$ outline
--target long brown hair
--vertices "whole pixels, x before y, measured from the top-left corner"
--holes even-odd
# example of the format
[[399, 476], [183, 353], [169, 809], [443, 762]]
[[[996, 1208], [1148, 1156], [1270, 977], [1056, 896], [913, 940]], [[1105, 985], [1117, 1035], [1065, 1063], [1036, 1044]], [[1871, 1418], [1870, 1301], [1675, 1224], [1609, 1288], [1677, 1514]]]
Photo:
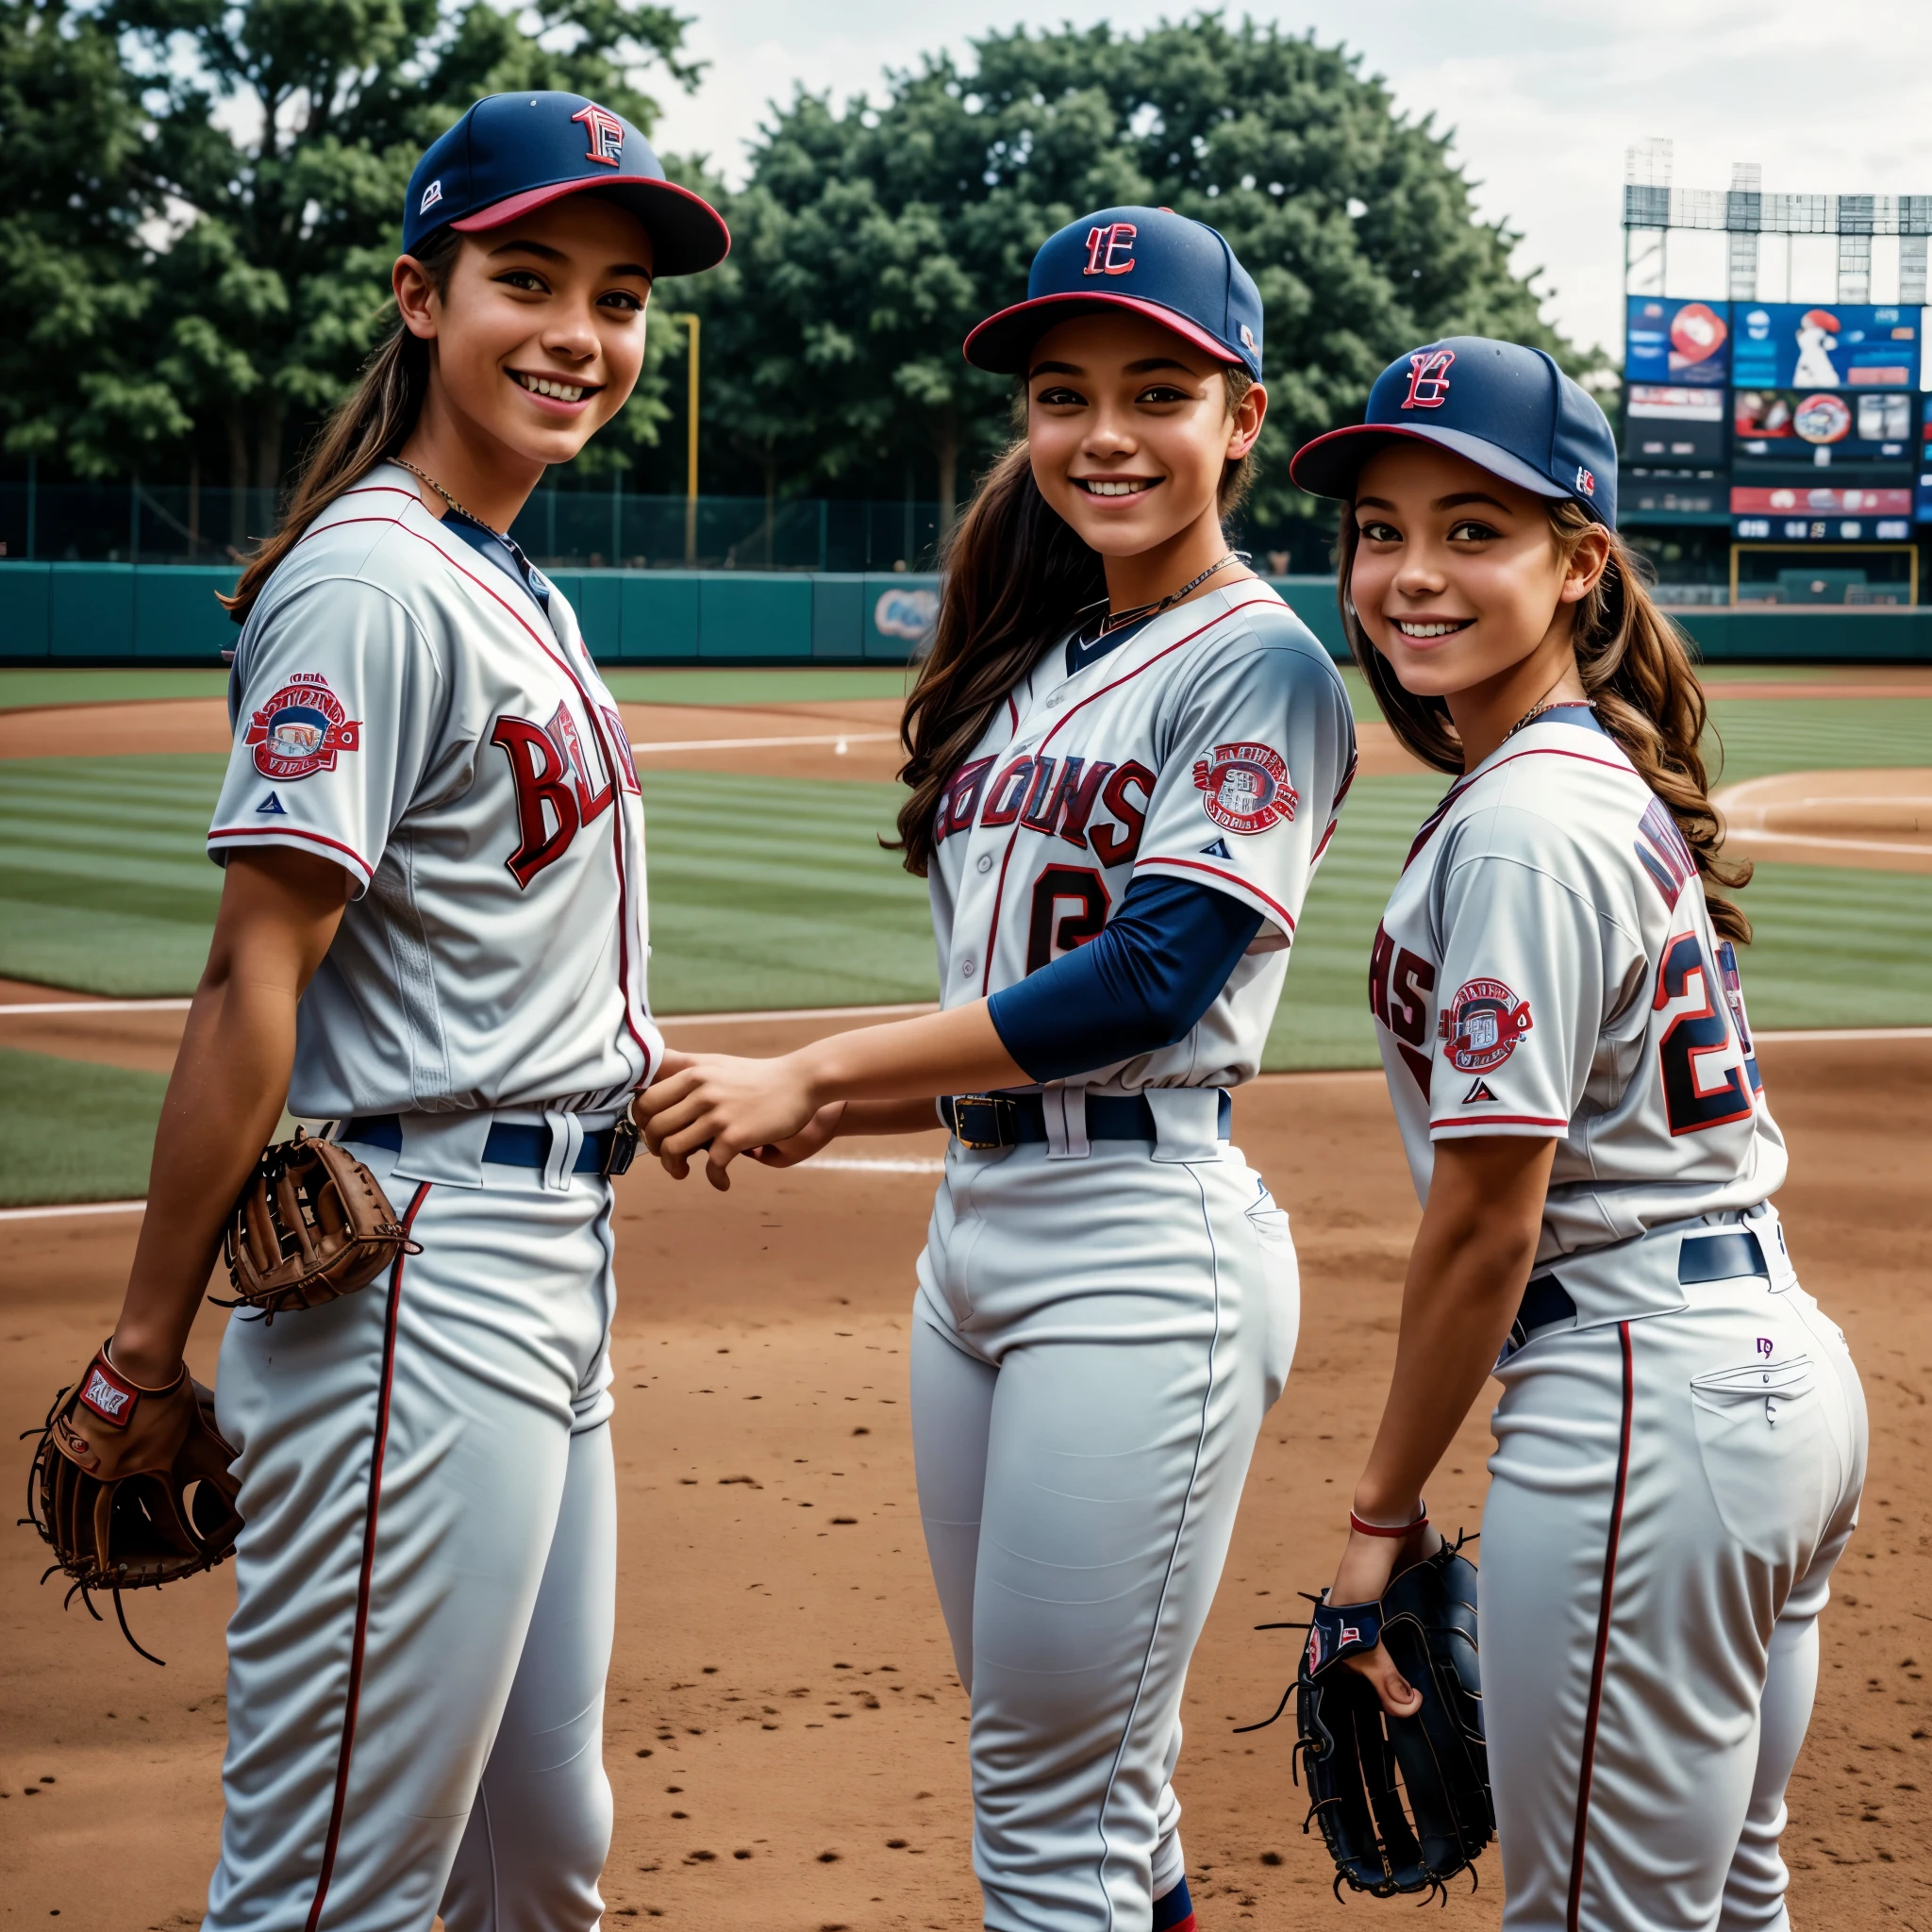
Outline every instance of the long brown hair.
[[[1653, 601], [1642, 563], [1614, 531], [1609, 531], [1609, 559], [1596, 585], [1573, 609], [1573, 642], [1581, 680], [1601, 723], [1677, 823], [1707, 887], [1743, 888], [1753, 874], [1751, 861], [1722, 857], [1722, 823], [1708, 796], [1709, 777], [1700, 746], [1707, 719], [1706, 697], [1694, 672], [1690, 642]], [[1443, 698], [1407, 692], [1365, 633], [1352, 597], [1352, 574], [1359, 539], [1355, 516], [1345, 505], [1341, 521], [1338, 597], [1350, 650], [1395, 736], [1415, 757], [1437, 770], [1460, 774], [1464, 768], [1462, 747]], [[1566, 564], [1594, 524], [1579, 505], [1564, 499], [1547, 506], [1554, 544]], [[1751, 923], [1735, 902], [1710, 893], [1707, 906], [1717, 933], [1741, 943], [1751, 940]]]
[[[251, 554], [233, 594], [221, 599], [235, 623], [243, 624], [272, 573], [311, 523], [325, 508], [378, 463], [397, 454], [415, 428], [429, 384], [430, 344], [408, 332], [391, 307], [390, 330], [364, 368], [355, 390], [337, 408], [302, 462], [276, 531]], [[440, 296], [444, 294], [463, 239], [447, 225], [433, 232], [412, 253]]]
[[[898, 813], [896, 848], [909, 873], [924, 877], [935, 851], [937, 809], [952, 775], [986, 729], [997, 709], [1048, 643], [1066, 634], [1081, 610], [1108, 596], [1102, 560], [1046, 503], [1034, 480], [1026, 440], [1020, 434], [994, 463], [944, 546], [942, 595], [934, 641], [906, 708], [900, 735], [908, 757], [898, 776], [911, 791]], [[1224, 519], [1240, 507], [1252, 481], [1253, 453], [1224, 464], [1217, 493], [1217, 509]], [[1227, 410], [1232, 415], [1253, 384], [1247, 370], [1230, 365], [1224, 373]], [[1024, 425], [1024, 396], [1016, 403], [1016, 418]]]

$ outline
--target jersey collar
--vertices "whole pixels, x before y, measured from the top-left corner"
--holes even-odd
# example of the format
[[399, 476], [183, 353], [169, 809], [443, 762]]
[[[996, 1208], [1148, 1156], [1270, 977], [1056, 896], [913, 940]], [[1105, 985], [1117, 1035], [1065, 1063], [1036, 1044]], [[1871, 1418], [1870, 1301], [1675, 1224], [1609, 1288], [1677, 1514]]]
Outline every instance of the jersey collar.
[[387, 460], [372, 469], [365, 482], [379, 475], [398, 489], [405, 490], [441, 544], [462, 546], [443, 552], [453, 564], [463, 564], [465, 552], [484, 559], [525, 595], [538, 608], [547, 627], [554, 633], [558, 629], [551, 612], [549, 582], [513, 541], [507, 541], [487, 526], [452, 508], [446, 517], [438, 518], [423, 504], [415, 476]]
[[1108, 639], [1104, 649], [1091, 651], [1075, 660], [1074, 643], [1079, 634], [1078, 627], [1052, 648], [1049, 657], [1059, 657], [1064, 668], [1063, 681], [1070, 681], [1097, 665], [1107, 665], [1110, 675], [1116, 675], [1124, 664], [1150, 649], [1164, 649], [1190, 629], [1205, 626], [1241, 604], [1251, 602], [1257, 591], [1280, 604], [1283, 600], [1263, 578], [1245, 578], [1225, 587], [1216, 587], [1206, 594], [1150, 617], [1137, 625], [1123, 627], [1116, 640]]
[[1569, 750], [1577, 743], [1572, 734], [1580, 729], [1600, 741], [1585, 754], [1602, 762], [1616, 761], [1636, 774], [1623, 750], [1602, 724], [1594, 710], [1579, 703], [1554, 706], [1505, 739], [1475, 770], [1457, 779], [1421, 825], [1404, 861], [1405, 872], [1449, 815], [1450, 810], [1477, 781], [1524, 754]]

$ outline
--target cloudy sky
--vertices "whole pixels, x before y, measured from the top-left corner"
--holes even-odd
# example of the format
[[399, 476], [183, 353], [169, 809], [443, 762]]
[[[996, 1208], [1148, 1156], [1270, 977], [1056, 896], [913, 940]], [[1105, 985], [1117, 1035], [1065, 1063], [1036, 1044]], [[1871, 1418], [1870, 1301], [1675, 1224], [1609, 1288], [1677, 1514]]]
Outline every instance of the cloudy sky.
[[[1486, 215], [1507, 217], [1524, 236], [1517, 265], [1542, 269], [1548, 313], [1576, 340], [1620, 347], [1620, 196], [1626, 147], [1650, 136], [1672, 139], [1677, 186], [1724, 188], [1733, 160], [1760, 161], [1766, 191], [1932, 192], [1932, 4], [1913, 0], [1621, 0], [1594, 8], [1568, 0], [1491, 0], [1457, 10], [1432, 0], [1293, 0], [1255, 13], [1360, 50], [1407, 111], [1450, 127]], [[1071, 0], [1025, 9], [1008, 0], [951, 0], [928, 12], [903, 0], [680, 0], [694, 19], [689, 44], [712, 66], [696, 96], [670, 95], [658, 138], [670, 149], [706, 152], [733, 178], [771, 99], [789, 97], [794, 86], [856, 93], [942, 41], [961, 52], [970, 34], [1014, 24], [1108, 20], [1126, 29], [1192, 10], [1158, 0]], [[1722, 293], [1721, 237], [1674, 245], [1673, 293]], [[1800, 243], [1790, 294], [1799, 300], [1833, 294], [1827, 243]], [[1888, 298], [1888, 252], [1881, 242], [1874, 261], [1874, 299]], [[1765, 298], [1782, 296], [1783, 253], [1766, 262]]]

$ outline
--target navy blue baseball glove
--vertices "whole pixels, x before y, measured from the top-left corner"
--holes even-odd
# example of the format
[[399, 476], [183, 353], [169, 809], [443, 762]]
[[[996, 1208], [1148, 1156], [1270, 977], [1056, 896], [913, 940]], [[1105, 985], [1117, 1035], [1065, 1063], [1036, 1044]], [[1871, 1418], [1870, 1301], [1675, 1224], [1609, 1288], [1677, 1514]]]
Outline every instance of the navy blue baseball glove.
[[[1473, 1863], [1495, 1834], [1488, 1775], [1478, 1659], [1475, 1567], [1446, 1542], [1432, 1556], [1396, 1574], [1380, 1602], [1348, 1607], [1317, 1602], [1295, 1684], [1299, 1738], [1294, 1753], [1305, 1766], [1312, 1803], [1303, 1829], [1317, 1822], [1337, 1869], [1335, 1884], [1379, 1896], [1435, 1890]], [[1388, 1715], [1369, 1680], [1346, 1665], [1347, 1657], [1372, 1649], [1379, 1640], [1423, 1701], [1418, 1713], [1406, 1718]]]

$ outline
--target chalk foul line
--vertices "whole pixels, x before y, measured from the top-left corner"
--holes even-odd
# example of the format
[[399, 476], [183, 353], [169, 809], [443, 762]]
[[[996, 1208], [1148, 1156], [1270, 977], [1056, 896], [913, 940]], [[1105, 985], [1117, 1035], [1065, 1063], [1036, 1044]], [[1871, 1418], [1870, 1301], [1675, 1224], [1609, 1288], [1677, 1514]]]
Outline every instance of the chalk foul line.
[[691, 741], [632, 741], [631, 750], [635, 758], [663, 753], [780, 747], [833, 746], [835, 753], [843, 754], [849, 745], [899, 741], [897, 731], [850, 732], [841, 733], [713, 739]]
[[0, 1004], [0, 1016], [69, 1015], [90, 1015], [105, 1013], [152, 1011], [188, 1011], [192, 1002], [188, 998], [95, 1000], [83, 997], [69, 1001]]
[[[824, 1156], [798, 1165], [818, 1170], [875, 1174], [935, 1174], [944, 1172], [944, 1160], [938, 1158], [901, 1158]], [[0, 1208], [0, 1223], [142, 1211], [147, 1205], [144, 1199], [136, 1200]], [[772, 1171], [791, 1173], [795, 1169]]]
[[0, 1222], [37, 1219], [87, 1214], [104, 1214], [145, 1210], [146, 1199], [134, 1200], [0, 1208]]

